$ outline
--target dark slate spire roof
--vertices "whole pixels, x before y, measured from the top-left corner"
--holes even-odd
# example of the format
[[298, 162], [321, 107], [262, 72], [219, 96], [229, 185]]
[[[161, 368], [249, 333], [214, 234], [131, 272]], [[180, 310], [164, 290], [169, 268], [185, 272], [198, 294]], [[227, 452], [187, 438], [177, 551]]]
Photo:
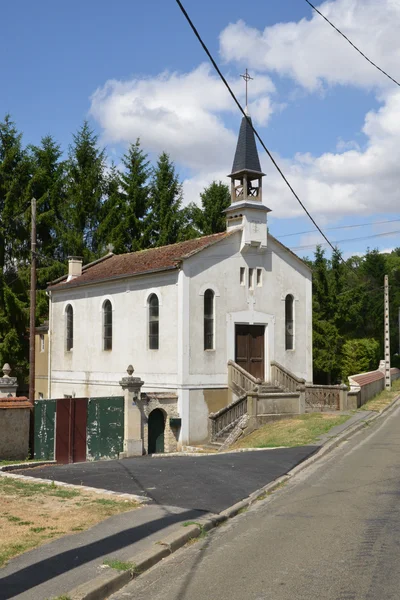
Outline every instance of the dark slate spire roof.
[[262, 174], [255, 138], [254, 133], [246, 117], [243, 117], [242, 120], [232, 170], [232, 175], [238, 172], [249, 171], [256, 172]]

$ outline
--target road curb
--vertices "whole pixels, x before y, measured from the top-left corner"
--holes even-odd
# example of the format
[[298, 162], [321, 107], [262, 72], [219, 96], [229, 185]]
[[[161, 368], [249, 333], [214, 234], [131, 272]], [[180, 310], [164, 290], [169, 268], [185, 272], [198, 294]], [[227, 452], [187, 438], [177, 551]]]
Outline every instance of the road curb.
[[248, 508], [257, 501], [262, 499], [283, 485], [295, 475], [309, 466], [330, 452], [342, 442], [364, 428], [366, 423], [373, 421], [397, 406], [400, 400], [400, 394], [385, 409], [345, 430], [335, 438], [324, 445], [321, 449], [287, 473], [255, 491], [243, 500], [215, 515], [199, 519], [186, 527], [182, 525], [183, 531], [176, 531], [159, 541], [154, 543], [152, 548], [145, 552], [136, 555], [129, 561], [136, 566], [132, 571], [117, 572], [104, 574], [87, 583], [79, 586], [65, 595], [72, 600], [103, 600], [120, 589], [133, 579], [142, 574], [165, 558], [184, 546], [189, 540], [198, 538], [203, 532], [207, 532], [234, 517]]

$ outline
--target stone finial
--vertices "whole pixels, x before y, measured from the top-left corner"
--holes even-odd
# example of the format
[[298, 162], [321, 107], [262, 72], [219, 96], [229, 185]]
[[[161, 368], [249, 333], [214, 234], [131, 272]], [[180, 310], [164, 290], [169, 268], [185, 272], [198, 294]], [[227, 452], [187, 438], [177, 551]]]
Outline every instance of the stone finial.
[[131, 377], [134, 371], [134, 369], [132, 365], [129, 365], [127, 368], [127, 372], [130, 377]]
[[5, 363], [2, 369], [4, 378], [9, 378], [11, 371], [10, 365], [7, 363]]

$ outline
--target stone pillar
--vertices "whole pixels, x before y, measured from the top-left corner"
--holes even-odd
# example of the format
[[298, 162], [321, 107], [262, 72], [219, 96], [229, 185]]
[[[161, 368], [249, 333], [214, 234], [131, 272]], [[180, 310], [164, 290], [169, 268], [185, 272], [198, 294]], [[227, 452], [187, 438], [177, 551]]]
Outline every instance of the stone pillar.
[[300, 393], [299, 402], [299, 414], [304, 414], [305, 412], [305, 398], [306, 386], [304, 385], [301, 385], [297, 386], [296, 391]]
[[127, 369], [128, 377], [123, 377], [120, 384], [124, 392], [124, 451], [120, 454], [120, 458], [125, 458], [135, 456], [142, 456], [144, 452], [144, 448], [142, 434], [142, 410], [140, 398], [140, 390], [144, 383], [139, 377], [133, 377], [133, 368], [130, 364]]
[[0, 397], [15, 397], [17, 390], [17, 377], [9, 377], [11, 369], [8, 363], [5, 363], [3, 367], [3, 377], [0, 378]]
[[247, 413], [249, 420], [247, 427], [250, 428], [257, 428], [258, 399], [258, 392], [257, 388], [247, 393]]
[[348, 388], [345, 384], [342, 384], [338, 387], [340, 387], [340, 393], [339, 391], [340, 396], [339, 401], [339, 407], [340, 411], [344, 411], [348, 410], [347, 396]]

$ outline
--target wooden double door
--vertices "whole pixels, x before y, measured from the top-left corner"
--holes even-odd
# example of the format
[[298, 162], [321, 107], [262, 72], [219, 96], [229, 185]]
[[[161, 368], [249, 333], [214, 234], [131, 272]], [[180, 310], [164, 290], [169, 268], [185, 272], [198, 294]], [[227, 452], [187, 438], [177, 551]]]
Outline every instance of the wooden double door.
[[265, 326], [257, 325], [237, 324], [235, 327], [235, 362], [256, 378], [264, 380], [264, 368], [265, 358], [264, 354], [265, 340]]

